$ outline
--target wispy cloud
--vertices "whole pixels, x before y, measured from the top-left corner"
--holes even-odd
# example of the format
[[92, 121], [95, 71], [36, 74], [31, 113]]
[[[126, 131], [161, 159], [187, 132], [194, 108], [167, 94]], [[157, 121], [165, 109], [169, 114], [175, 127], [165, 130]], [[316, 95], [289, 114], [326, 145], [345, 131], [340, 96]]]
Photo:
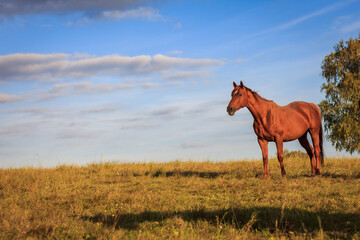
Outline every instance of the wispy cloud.
[[123, 129], [150, 129], [155, 128], [161, 126], [157, 124], [140, 123], [132, 123], [134, 124], [130, 124], [123, 126], [122, 130]]
[[9, 94], [4, 94], [0, 93], [0, 104], [3, 103], [7, 103], [19, 101], [23, 99], [23, 97], [17, 95]]
[[150, 111], [150, 116], [153, 117], [158, 117], [164, 119], [172, 119], [176, 117], [176, 115], [177, 109], [174, 107], [166, 107], [164, 108], [155, 110], [151, 112]]
[[353, 22], [346, 25], [343, 25], [340, 29], [341, 32], [343, 33], [347, 33], [354, 32], [360, 30], [360, 21], [355, 21], [357, 22]]
[[54, 89], [53, 87], [54, 92], [58, 91], [61, 92], [67, 90], [69, 90], [75, 93], [99, 93], [111, 91], [121, 89], [134, 87], [134, 85], [130, 84], [120, 84], [112, 85], [104, 83], [100, 84], [95, 84], [91, 82], [72, 82], [74, 83], [69, 83], [55, 84]]
[[66, 78], [82, 78], [91, 77], [97, 75], [142, 75], [156, 73], [162, 73], [165, 71], [173, 70], [196, 69], [220, 65], [224, 64], [224, 61], [213, 59], [198, 59], [170, 57], [159, 54], [153, 56], [145, 55], [136, 56], [132, 57], [116, 55], [108, 55], [100, 57], [89, 57], [79, 58], [75, 55], [59, 53], [60, 54], [13, 54], [0, 56], [0, 82], [13, 80], [18, 81], [59, 79]]
[[178, 86], [183, 85], [186, 83], [183, 81], [170, 81], [169, 83], [168, 81], [166, 85], [173, 86]]
[[93, 108], [81, 111], [81, 113], [93, 113], [98, 114], [96, 113], [112, 112], [119, 110], [119, 107], [107, 106], [105, 107], [103, 107]]
[[293, 27], [305, 21], [310, 19], [327, 13], [332, 11], [337, 10], [356, 1], [357, 0], [350, 0], [346, 1], [342, 1], [328, 6], [308, 14], [298, 18], [282, 24], [265, 30], [252, 35], [252, 37], [271, 33], [276, 32], [280, 32]]
[[198, 148], [202, 148], [208, 146], [208, 144], [200, 142], [186, 142], [177, 146], [181, 147], [183, 149]]
[[348, 15], [342, 15], [344, 16], [340, 16], [335, 19], [332, 25], [332, 28], [334, 32], [340, 32], [344, 34], [358, 31], [360, 28], [360, 20], [358, 16]]
[[209, 75], [211, 74], [207, 72], [195, 71], [175, 71], [177, 72], [168, 73], [170, 74], [165, 74], [163, 77], [164, 80], [184, 79], [199, 78], [203, 78], [211, 76]]
[[21, 131], [21, 129], [16, 127], [10, 127], [8, 128], [0, 128], [0, 135], [4, 135], [13, 134], [17, 133]]
[[105, 83], [99, 84], [95, 84], [91, 82], [71, 82], [73, 83], [68, 83], [56, 84], [49, 89], [43, 90], [39, 90], [32, 94], [32, 95], [36, 96], [34, 101], [42, 101], [51, 99], [61, 97], [78, 94], [95, 94], [104, 93], [117, 90], [132, 88], [135, 86], [131, 84], [118, 84], [112, 85]]
[[277, 47], [275, 48], [271, 48], [264, 51], [258, 52], [246, 57], [244, 57], [238, 58], [233, 60], [234, 63], [242, 63], [253, 60], [258, 59], [258, 58], [273, 52], [279, 51], [279, 48]]
[[161, 85], [157, 83], [153, 83], [149, 82], [148, 83], [144, 83], [143, 82], [142, 87], [147, 88], [153, 88], [158, 87]]
[[38, 122], [40, 121], [36, 122], [24, 122], [15, 124], [11, 124], [11, 123], [8, 125], [4, 122], [5, 125], [0, 125], [0, 135], [23, 135], [30, 131], [34, 129], [38, 126], [42, 124], [42, 122]]
[[181, 55], [183, 52], [179, 50], [172, 50], [174, 51], [170, 51], [165, 54], [170, 55], [174, 56], [177, 55]]
[[33, 115], [47, 113], [53, 110], [49, 108], [37, 107], [31, 107], [29, 108], [20, 108], [12, 110], [8, 110], [7, 112], [10, 113], [24, 113]]
[[236, 63], [241, 63], [246, 61], [246, 59], [244, 58], [238, 58], [233, 61]]
[[59, 137], [63, 139], [86, 139], [95, 137], [95, 134], [87, 131], [83, 131], [79, 130], [75, 131], [71, 130], [73, 131], [63, 131], [59, 133]]

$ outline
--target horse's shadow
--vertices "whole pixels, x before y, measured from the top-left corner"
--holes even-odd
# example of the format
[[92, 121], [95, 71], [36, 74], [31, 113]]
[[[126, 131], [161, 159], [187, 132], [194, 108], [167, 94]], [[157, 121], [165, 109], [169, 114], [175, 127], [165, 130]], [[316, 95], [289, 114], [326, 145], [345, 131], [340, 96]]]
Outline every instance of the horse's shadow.
[[285, 209], [274, 207], [235, 208], [212, 210], [207, 210], [203, 208], [196, 207], [193, 209], [182, 211], [145, 211], [137, 214], [131, 213], [123, 213], [119, 212], [112, 216], [99, 213], [92, 216], [83, 216], [81, 219], [92, 222], [101, 223], [110, 228], [130, 230], [135, 230], [139, 228], [141, 223], [146, 222], [160, 222], [170, 218], [179, 217], [185, 221], [194, 222], [200, 220], [204, 220], [213, 225], [224, 224], [230, 224], [238, 229], [250, 228], [258, 230], [268, 230], [271, 232], [279, 231], [283, 232], [294, 232], [299, 234], [315, 232], [320, 230], [327, 231], [334, 234], [338, 234], [337, 237], [350, 237], [360, 230], [360, 213], [331, 213], [323, 211], [312, 212], [307, 210], [292, 208], [291, 209], [285, 208]]
[[[152, 177], [173, 177], [177, 176], [188, 177], [197, 177], [209, 179], [213, 179], [230, 174], [238, 178], [252, 177], [259, 178], [263, 178], [263, 173], [260, 169], [253, 174], [243, 173], [237, 173], [225, 171], [199, 171], [187, 170], [189, 171], [178, 170], [168, 171], [158, 170], [151, 173], [146, 171], [145, 175], [149, 175]], [[360, 179], [360, 173], [351, 174], [337, 173], [324, 171], [319, 175], [313, 175], [309, 172], [303, 172], [295, 174], [287, 174], [286, 178], [295, 179], [301, 177], [309, 178], [318, 177], [331, 178], [352, 179]]]
[[360, 179], [360, 173], [352, 174], [343, 174], [339, 173], [341, 174], [335, 173], [325, 172], [320, 176], [330, 178], [334, 178], [351, 179]]
[[[215, 178], [228, 174], [228, 172], [207, 171], [180, 171], [182, 170], [166, 171], [158, 170], [151, 174], [152, 177], [159, 177], [163, 176], [168, 177], [180, 176], [185, 177], [191, 177], [195, 176], [196, 177], [212, 179]], [[148, 175], [150, 174], [146, 174], [144, 175]]]
[[352, 174], [334, 173], [327, 172], [323, 172], [319, 175], [312, 175], [309, 173], [305, 173], [293, 175], [288, 175], [287, 178], [292, 179], [296, 179], [300, 177], [307, 178], [313, 178], [320, 177], [325, 178], [342, 179], [346, 180], [353, 179], [360, 179], [360, 173]]

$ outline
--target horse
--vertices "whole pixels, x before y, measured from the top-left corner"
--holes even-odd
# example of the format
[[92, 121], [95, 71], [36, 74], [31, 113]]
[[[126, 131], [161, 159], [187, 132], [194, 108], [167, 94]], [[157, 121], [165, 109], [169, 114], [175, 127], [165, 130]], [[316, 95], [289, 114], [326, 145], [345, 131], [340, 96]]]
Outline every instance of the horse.
[[[323, 139], [323, 134], [321, 116], [320, 110], [315, 104], [301, 101], [296, 101], [284, 106], [277, 105], [274, 101], [268, 100], [262, 97], [257, 93], [246, 87], [241, 80], [240, 85], [233, 82], [234, 89], [232, 90], [231, 99], [227, 107], [227, 113], [232, 116], [239, 110], [245, 107], [250, 111], [254, 119], [253, 127], [258, 139], [258, 143], [262, 151], [264, 174], [264, 178], [269, 178], [268, 161], [268, 142], [275, 142], [277, 149], [277, 157], [280, 164], [282, 177], [286, 177], [286, 173], [283, 162], [283, 142], [292, 141], [298, 139], [301, 145], [306, 151], [310, 159], [311, 169], [312, 176], [316, 175], [320, 175], [320, 171], [319, 166], [324, 164]], [[311, 136], [314, 148], [312, 147], [307, 139], [308, 131]]]

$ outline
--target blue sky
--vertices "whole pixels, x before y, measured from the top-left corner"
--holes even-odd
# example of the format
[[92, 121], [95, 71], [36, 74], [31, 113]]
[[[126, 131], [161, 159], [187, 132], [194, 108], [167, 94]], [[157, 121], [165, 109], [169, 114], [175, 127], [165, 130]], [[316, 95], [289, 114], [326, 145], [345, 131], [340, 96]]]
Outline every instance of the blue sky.
[[[98, 161], [141, 162], [147, 161], [202, 160], [222, 161], [240, 159], [261, 159], [261, 152], [252, 128], [253, 119], [247, 109], [239, 110], [234, 117], [227, 116], [226, 109], [232, 89], [232, 81], [243, 81], [246, 86], [257, 91], [260, 95], [281, 105], [298, 100], [319, 103], [325, 96], [320, 90], [324, 80], [321, 76], [321, 62], [337, 42], [358, 36], [360, 29], [360, 1], [149, 1], [118, 1], [112, 0], [96, 1], [82, 0], [75, 3], [69, 0], [59, 1], [52, 0], [32, 2], [21, 0], [1, 0], [0, 8], [0, 167], [42, 166], [50, 167], [62, 164], [85, 164]], [[347, 156], [346, 152], [337, 152], [329, 142], [325, 142], [325, 152], [327, 156]], [[301, 149], [300, 143], [294, 141], [283, 146], [290, 150]], [[275, 156], [275, 145], [269, 143], [269, 155]]]

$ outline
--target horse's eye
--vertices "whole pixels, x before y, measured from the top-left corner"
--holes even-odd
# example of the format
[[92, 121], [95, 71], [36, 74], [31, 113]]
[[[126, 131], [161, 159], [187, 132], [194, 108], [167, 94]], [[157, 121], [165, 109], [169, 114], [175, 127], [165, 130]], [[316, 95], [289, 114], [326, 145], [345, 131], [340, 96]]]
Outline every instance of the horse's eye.
[[242, 94], [239, 94], [239, 96], [242, 96]]

